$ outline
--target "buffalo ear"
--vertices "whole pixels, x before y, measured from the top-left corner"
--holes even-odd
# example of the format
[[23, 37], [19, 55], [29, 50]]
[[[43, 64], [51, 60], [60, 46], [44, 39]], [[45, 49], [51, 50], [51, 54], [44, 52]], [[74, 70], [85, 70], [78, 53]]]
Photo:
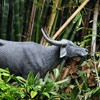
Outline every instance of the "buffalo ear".
[[66, 46], [62, 47], [60, 47], [60, 58], [62, 58], [68, 55], [67, 54]]

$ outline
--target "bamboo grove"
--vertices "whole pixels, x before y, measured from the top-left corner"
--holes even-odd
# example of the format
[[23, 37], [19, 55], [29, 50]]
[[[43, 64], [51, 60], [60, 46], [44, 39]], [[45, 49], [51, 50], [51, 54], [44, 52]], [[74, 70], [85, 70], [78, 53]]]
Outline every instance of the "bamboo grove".
[[[44, 0], [0, 0], [0, 38], [15, 41], [34, 41], [39, 43], [43, 43], [43, 40], [41, 30], [40, 32], [41, 27], [45, 28], [45, 29], [50, 36], [51, 36], [52, 38], [55, 33], [63, 24], [71, 15], [78, 7], [78, 6], [82, 4], [84, 0]], [[93, 13], [93, 11], [92, 7], [94, 7], [95, 1], [96, 0], [93, 0], [89, 2], [84, 9], [81, 10], [77, 15], [70, 23], [62, 32], [57, 38], [57, 39], [66, 38], [72, 40], [78, 39], [79, 41], [83, 40], [83, 37], [88, 34], [89, 34], [91, 23], [88, 21], [92, 20], [91, 17]]]

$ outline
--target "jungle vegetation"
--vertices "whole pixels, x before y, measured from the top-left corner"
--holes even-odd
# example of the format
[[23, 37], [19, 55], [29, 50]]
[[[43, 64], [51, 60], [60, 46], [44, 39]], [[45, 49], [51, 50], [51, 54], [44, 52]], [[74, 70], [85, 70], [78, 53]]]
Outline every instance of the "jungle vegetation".
[[78, 45], [79, 45], [88, 49], [90, 54], [86, 57], [81, 58], [80, 57], [74, 58], [69, 61], [66, 64], [65, 60], [55, 69], [54, 69], [52, 74], [48, 72], [44, 79], [40, 78], [39, 74], [38, 73], [35, 77], [31, 71], [28, 76], [27, 80], [19, 76], [15, 76], [10, 74], [9, 69], [0, 69], [0, 100], [100, 100], [100, 1], [98, 0], [0, 0], [0, 39], [2, 39], [14, 41], [33, 41], [47, 46], [51, 44], [47, 43], [43, 37], [41, 32], [41, 28], [44, 28], [48, 35], [53, 39], [60, 40], [64, 38], [72, 41]]

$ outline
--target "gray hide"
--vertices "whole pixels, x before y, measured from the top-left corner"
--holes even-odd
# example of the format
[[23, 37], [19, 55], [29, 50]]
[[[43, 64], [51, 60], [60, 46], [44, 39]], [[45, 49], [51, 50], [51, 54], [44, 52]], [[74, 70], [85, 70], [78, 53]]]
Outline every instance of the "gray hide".
[[34, 73], [35, 76], [39, 71], [41, 76], [41, 77], [45, 77], [44, 76], [48, 71], [52, 71], [52, 69], [56, 67], [61, 62], [63, 58], [67, 57], [67, 58], [79, 56], [84, 56], [88, 54], [88, 53], [87, 49], [80, 47], [74, 44], [70, 41], [66, 40], [61, 40], [63, 41], [67, 41], [67, 46], [54, 46], [54, 45], [46, 47], [46, 46], [32, 42], [15, 42], [3, 40], [0, 39], [0, 66], [1, 68], [5, 68], [7, 67], [9, 68], [11, 73], [16, 75], [20, 75], [25, 78], [27, 78], [27, 76], [30, 71]]

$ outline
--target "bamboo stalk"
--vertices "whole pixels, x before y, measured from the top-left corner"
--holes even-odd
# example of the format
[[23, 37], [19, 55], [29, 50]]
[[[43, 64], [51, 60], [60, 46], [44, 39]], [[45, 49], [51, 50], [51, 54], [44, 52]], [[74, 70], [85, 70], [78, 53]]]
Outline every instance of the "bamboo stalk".
[[99, 0], [97, 0], [96, 5], [95, 3], [94, 13], [93, 20], [93, 24], [92, 37], [91, 50], [91, 56], [95, 56], [96, 46], [96, 42], [97, 28], [97, 21], [98, 17], [99, 5]]
[[75, 27], [73, 31], [73, 33], [70, 39], [72, 41], [73, 41], [76, 34], [76, 31], [79, 27], [82, 21], [82, 19], [80, 15], [79, 15], [78, 19], [75, 25]]
[[[44, 0], [44, 1], [43, 5], [42, 10], [41, 23], [41, 27], [45, 27], [45, 24], [48, 12], [50, 2], [49, 2], [46, 0]], [[40, 44], [44, 44], [45, 40], [44, 42], [44, 37], [42, 36], [40, 43]]]
[[[15, 41], [14, 27], [14, 1], [12, 0], [10, 0], [9, 5], [9, 12], [8, 19], [7, 32], [7, 38], [5, 39]], [[9, 26], [9, 24], [10, 24], [10, 25]]]
[[49, 36], [51, 31], [56, 15], [56, 11], [58, 7], [59, 1], [60, 0], [54, 0], [53, 3], [54, 6], [55, 4], [55, 8], [52, 8], [51, 14], [48, 27], [47, 29], [48, 31], [47, 32]]
[[[57, 10], [54, 22], [53, 23], [51, 36], [52, 37], [55, 31], [58, 20], [59, 14], [59, 10]], [[62, 1], [63, 0], [59, 0], [58, 7], [59, 9], [61, 7]], [[48, 43], [46, 43], [46, 46], [48, 46]]]
[[60, 34], [62, 31], [72, 20], [82, 9], [83, 7], [84, 9], [84, 6], [91, 0], [85, 0], [82, 4], [82, 5], [78, 7], [78, 8], [72, 15], [61, 27], [55, 34], [53, 37], [54, 40], [59, 34], [60, 36]]
[[97, 84], [99, 88], [100, 86], [100, 82], [98, 73], [96, 63], [95, 53], [96, 49], [96, 42], [97, 28], [97, 23], [99, 11], [99, 0], [97, 0], [96, 5], [95, 3], [94, 13], [93, 20], [93, 24], [92, 37], [91, 50], [91, 57], [92, 55], [94, 59], [94, 63], [96, 74], [98, 84]]
[[37, 16], [36, 29], [36, 42], [39, 43], [40, 33], [40, 15], [41, 11], [38, 6], [38, 12]]
[[2, 39], [6, 39], [7, 31], [8, 18], [9, 8], [9, 0], [4, 0], [3, 4], [2, 15], [2, 32], [1, 37]]
[[67, 27], [68, 30], [65, 31], [65, 35], [64, 33], [62, 38], [67, 39], [69, 35], [70, 31], [71, 32], [74, 25], [72, 21]]
[[[53, 26], [51, 36], [52, 37], [55, 31], [58, 19], [59, 15], [59, 9], [56, 13], [56, 15]], [[59, 0], [58, 8], [61, 8], [61, 5], [63, 0]]]
[[36, 42], [39, 43], [40, 43], [41, 33], [40, 35], [41, 22], [42, 18], [41, 20], [43, 9], [43, 5], [42, 7], [43, 1], [39, 0], [38, 3], [39, 4], [37, 10], [38, 11], [37, 14], [36, 19], [37, 17], [36, 24]]
[[[44, 39], [41, 39], [42, 34], [41, 33], [40, 28], [43, 27], [44, 27], [46, 17], [48, 8], [48, 3], [50, 3], [46, 0], [41, 0], [43, 1], [40, 0], [39, 3], [39, 5], [37, 5], [35, 13], [34, 22], [34, 26], [33, 30], [34, 28], [32, 35], [32, 42], [34, 40], [34, 42], [36, 37], [36, 42], [40, 43], [44, 42], [42, 40]], [[33, 39], [33, 38], [34, 38], [35, 39]]]
[[25, 4], [24, 6], [25, 0], [20, 0], [20, 17], [19, 15], [20, 19], [20, 31], [21, 35], [23, 31], [23, 25], [24, 21], [23, 18], [24, 20], [24, 16], [25, 10], [24, 12]]
[[27, 21], [26, 23], [27, 16], [27, 12], [29, 3], [28, 0], [25, 0], [24, 3], [24, 9], [23, 14], [24, 12], [23, 16], [23, 20], [24, 20], [23, 24], [22, 37], [22, 41], [26, 41], [27, 37], [27, 33], [26, 35], [27, 31]]
[[19, 11], [19, 0], [14, 0], [14, 27], [15, 37], [16, 41], [21, 41], [21, 37], [20, 28], [20, 24]]
[[48, 12], [49, 4], [51, 2], [46, 1], [48, 0], [43, 0], [42, 9], [41, 13], [42, 11], [41, 16], [41, 21], [40, 24], [41, 22], [41, 27], [45, 27], [45, 23]]
[[[63, 34], [63, 38], [66, 38], [64, 39], [68, 38], [69, 35], [72, 30], [73, 27], [76, 26], [77, 26], [77, 22], [79, 21], [81, 16], [80, 17], [80, 13], [78, 13], [78, 14], [69, 25], [68, 25], [64, 35]], [[74, 33], [77, 27], [75, 27], [73, 31], [73, 33], [71, 37], [71, 39], [72, 41], [75, 35], [75, 33]], [[67, 31], [67, 29], [68, 29], [68, 30]]]
[[27, 41], [31, 41], [32, 34], [34, 23], [35, 15], [36, 9], [36, 5], [33, 3], [35, 2], [33, 2], [31, 14], [30, 19], [28, 32], [29, 35], [28, 36]]
[[12, 11], [11, 15], [12, 13], [11, 19], [10, 23], [11, 21], [11, 31], [10, 36], [10, 40], [15, 41], [15, 37], [14, 26], [14, 1], [12, 0], [11, 3]]
[[[32, 1], [30, 0], [25, 0], [24, 2], [26, 3], [24, 4], [25, 6], [24, 18], [24, 22], [23, 33], [23, 38], [24, 36], [23, 40], [26, 41], [28, 37], [28, 33], [27, 35], [28, 31], [29, 20], [31, 11], [30, 8], [31, 10], [31, 5]], [[30, 6], [29, 7], [29, 5], [30, 5]]]

